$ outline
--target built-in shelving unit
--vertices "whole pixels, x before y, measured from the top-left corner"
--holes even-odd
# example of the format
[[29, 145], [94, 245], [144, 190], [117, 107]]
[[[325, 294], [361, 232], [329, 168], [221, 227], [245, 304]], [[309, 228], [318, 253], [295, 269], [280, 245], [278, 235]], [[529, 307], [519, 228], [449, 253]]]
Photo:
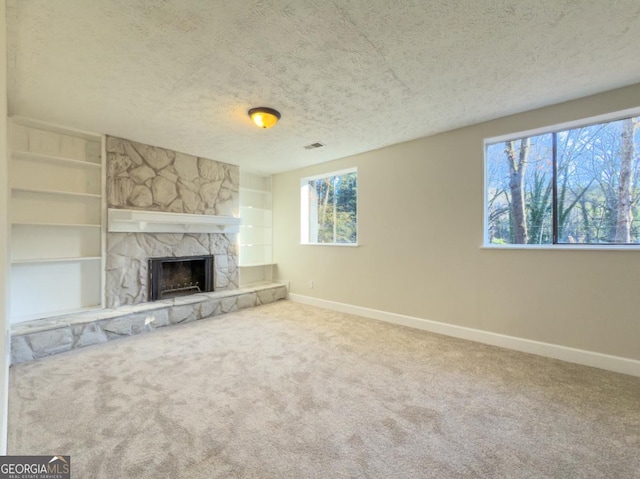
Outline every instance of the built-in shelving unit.
[[12, 323], [103, 307], [103, 261], [104, 235], [103, 220], [104, 202], [103, 139], [101, 135], [77, 131], [22, 118], [12, 118], [10, 122], [10, 141], [11, 159], [9, 172], [11, 189], [10, 208], [11, 232], [11, 319]]
[[240, 215], [242, 219], [239, 236], [240, 256], [240, 281], [243, 286], [272, 280], [273, 253], [272, 248], [272, 204], [271, 177], [241, 170], [240, 181]]

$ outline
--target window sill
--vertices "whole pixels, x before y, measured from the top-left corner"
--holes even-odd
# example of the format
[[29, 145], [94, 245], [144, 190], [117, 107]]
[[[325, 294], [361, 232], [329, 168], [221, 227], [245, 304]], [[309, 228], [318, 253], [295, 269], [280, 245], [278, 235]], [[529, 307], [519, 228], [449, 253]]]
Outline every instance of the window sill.
[[636, 245], [594, 245], [565, 244], [561, 245], [483, 245], [479, 248], [489, 250], [540, 250], [589, 251], [640, 251], [640, 244]]
[[301, 246], [328, 246], [347, 247], [357, 247], [360, 245], [357, 243], [300, 243]]

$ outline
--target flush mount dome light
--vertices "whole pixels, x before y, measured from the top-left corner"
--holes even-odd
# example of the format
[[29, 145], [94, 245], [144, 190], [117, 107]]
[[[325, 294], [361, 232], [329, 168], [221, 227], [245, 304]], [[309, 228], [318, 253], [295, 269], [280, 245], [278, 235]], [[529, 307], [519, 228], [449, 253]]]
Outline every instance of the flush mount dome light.
[[274, 126], [282, 116], [277, 110], [271, 108], [265, 107], [258, 107], [258, 108], [249, 109], [248, 113], [252, 120], [258, 127], [263, 128], [270, 128]]

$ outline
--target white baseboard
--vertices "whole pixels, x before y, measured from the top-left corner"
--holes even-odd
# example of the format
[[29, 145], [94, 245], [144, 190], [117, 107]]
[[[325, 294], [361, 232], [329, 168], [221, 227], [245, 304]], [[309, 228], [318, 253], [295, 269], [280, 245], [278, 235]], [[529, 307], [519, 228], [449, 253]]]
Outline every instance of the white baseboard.
[[336, 311], [401, 325], [445, 335], [509, 349], [538, 355], [634, 376], [640, 377], [640, 361], [616, 356], [609, 355], [516, 337], [429, 320], [357, 306], [310, 297], [289, 292], [288, 298], [292, 301], [316, 306]]

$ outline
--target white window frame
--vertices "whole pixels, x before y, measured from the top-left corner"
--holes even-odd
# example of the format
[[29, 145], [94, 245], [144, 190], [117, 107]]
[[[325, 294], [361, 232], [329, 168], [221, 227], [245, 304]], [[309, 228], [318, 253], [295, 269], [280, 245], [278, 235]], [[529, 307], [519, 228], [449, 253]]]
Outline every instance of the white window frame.
[[[329, 177], [340, 176], [352, 173], [358, 173], [357, 167], [349, 168], [301, 178], [300, 183], [300, 201], [301, 221], [300, 225], [301, 229], [300, 244], [308, 246], [328, 246], [351, 247], [357, 247], [359, 239], [358, 221], [359, 211], [356, 212], [356, 243], [335, 243], [337, 242], [326, 243], [310, 242], [310, 231], [313, 225], [317, 227], [317, 208], [310, 208], [310, 187], [309, 182]], [[359, 190], [356, 193], [356, 204], [359, 204]]]
[[492, 144], [566, 130], [625, 119], [631, 117], [640, 116], [640, 106], [628, 109], [608, 113], [538, 128], [516, 132], [484, 139], [483, 144], [483, 234], [481, 249], [517, 250], [588, 250], [598, 250], [627, 251], [640, 250], [640, 244], [634, 245], [625, 244], [621, 245], [601, 245], [591, 244], [582, 246], [578, 244], [547, 244], [543, 245], [515, 244], [494, 244], [488, 243], [488, 206], [487, 202], [488, 196], [488, 178], [487, 147]]

